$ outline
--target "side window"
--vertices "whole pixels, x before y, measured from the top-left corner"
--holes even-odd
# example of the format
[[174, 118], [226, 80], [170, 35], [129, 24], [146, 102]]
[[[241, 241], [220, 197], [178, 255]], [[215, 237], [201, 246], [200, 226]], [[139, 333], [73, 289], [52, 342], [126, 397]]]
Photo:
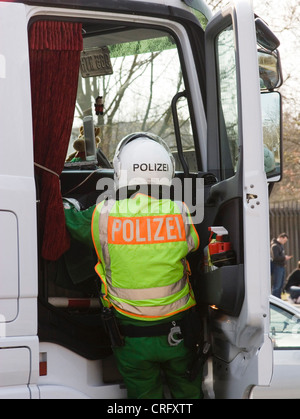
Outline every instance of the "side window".
[[223, 179], [231, 176], [236, 172], [238, 163], [239, 153], [238, 111], [237, 83], [236, 64], [235, 50], [234, 33], [232, 24], [218, 35], [216, 41], [217, 63], [218, 89], [220, 107], [219, 112], [220, 149], [220, 157], [221, 175]]
[[[175, 157], [177, 170], [182, 170], [177, 154], [177, 150], [171, 106], [172, 100], [177, 93], [185, 90], [177, 46], [173, 37], [167, 33], [161, 31], [137, 28], [127, 28], [122, 25], [112, 25], [103, 30], [103, 25], [89, 24], [83, 24], [84, 42], [84, 50], [82, 54], [75, 114], [67, 158], [67, 166], [72, 163], [84, 160], [84, 153], [79, 154], [78, 150], [82, 145], [82, 138], [80, 128], [87, 117], [91, 118], [96, 130], [97, 153], [101, 153], [101, 159], [97, 159], [99, 167], [110, 167], [117, 144], [125, 136], [133, 132], [147, 131], [152, 132], [162, 137], [168, 144]], [[191, 171], [197, 171], [194, 149], [194, 143], [187, 100], [178, 101], [177, 108], [183, 149]]]
[[[220, 159], [221, 178], [226, 179], [234, 175], [238, 168], [240, 149], [239, 139], [238, 88], [236, 50], [233, 26], [232, 24], [219, 33], [216, 39], [216, 67], [218, 82], [219, 107]], [[272, 91], [281, 84], [281, 71], [278, 52], [271, 52], [259, 50], [259, 39], [258, 42], [258, 58], [261, 90], [265, 90], [261, 95], [263, 129], [264, 151], [264, 159], [265, 171], [269, 177], [280, 175], [281, 171], [280, 165], [281, 155], [280, 143], [281, 133], [280, 110], [280, 98], [277, 92]]]
[[271, 308], [270, 311], [271, 315], [270, 328], [270, 333], [275, 349], [279, 349], [300, 348], [300, 319], [297, 317], [277, 306], [271, 304]]

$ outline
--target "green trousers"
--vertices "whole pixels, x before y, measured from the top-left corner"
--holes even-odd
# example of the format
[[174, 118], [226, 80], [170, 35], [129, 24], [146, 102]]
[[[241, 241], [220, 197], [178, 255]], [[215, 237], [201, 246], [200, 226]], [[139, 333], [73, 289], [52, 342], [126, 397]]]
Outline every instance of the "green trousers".
[[124, 380], [128, 393], [128, 398], [133, 399], [164, 399], [164, 383], [165, 381], [173, 398], [180, 399], [198, 399], [202, 398], [202, 371], [195, 380], [191, 382], [186, 378], [185, 373], [190, 366], [193, 356], [192, 351], [185, 346], [183, 342], [176, 346], [169, 346], [167, 336], [159, 336], [157, 337], [140, 337], [136, 338], [128, 337], [125, 338], [125, 345], [114, 349], [114, 353], [117, 360], [119, 370]]

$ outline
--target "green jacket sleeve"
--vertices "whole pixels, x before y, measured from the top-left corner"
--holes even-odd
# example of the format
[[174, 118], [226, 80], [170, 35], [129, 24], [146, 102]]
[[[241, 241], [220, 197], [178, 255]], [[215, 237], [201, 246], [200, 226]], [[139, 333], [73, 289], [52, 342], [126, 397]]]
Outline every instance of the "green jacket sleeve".
[[65, 215], [66, 225], [69, 232], [72, 238], [79, 241], [84, 244], [92, 248], [94, 247], [92, 238], [91, 229], [91, 225], [92, 217], [95, 207], [95, 205], [83, 211], [79, 211], [74, 207], [64, 209]]

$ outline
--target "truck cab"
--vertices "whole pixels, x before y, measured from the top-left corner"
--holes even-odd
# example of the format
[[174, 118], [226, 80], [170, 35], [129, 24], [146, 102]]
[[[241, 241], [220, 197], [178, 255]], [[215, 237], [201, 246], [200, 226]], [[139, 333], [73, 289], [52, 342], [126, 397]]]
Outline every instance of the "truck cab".
[[[272, 345], [269, 336], [269, 233], [268, 196], [273, 182], [281, 179], [281, 142], [280, 95], [275, 91], [281, 82], [278, 41], [266, 24], [254, 14], [250, 1], [241, 0], [213, 16], [203, 0], [126, 0], [119, 2], [108, 0], [28, 0], [12, 2], [0, 1], [0, 92], [2, 133], [0, 163], [0, 398], [126, 398], [126, 391], [116, 367], [107, 334], [103, 326], [95, 284], [97, 277], [94, 269], [97, 259], [94, 249], [70, 238], [65, 222], [64, 206], [74, 205], [80, 210], [87, 210], [112, 192], [113, 170], [112, 161], [118, 142], [128, 133], [144, 131], [157, 134], [167, 142], [177, 163], [173, 191], [174, 198], [186, 201], [200, 239], [200, 247], [189, 259], [192, 274], [191, 279], [202, 315], [206, 339], [211, 345], [211, 355], [206, 365], [203, 389], [207, 398], [248, 398], [254, 386], [269, 384], [272, 374]], [[234, 258], [212, 270], [205, 269], [205, 249], [208, 244], [211, 226], [221, 226], [227, 230]]]

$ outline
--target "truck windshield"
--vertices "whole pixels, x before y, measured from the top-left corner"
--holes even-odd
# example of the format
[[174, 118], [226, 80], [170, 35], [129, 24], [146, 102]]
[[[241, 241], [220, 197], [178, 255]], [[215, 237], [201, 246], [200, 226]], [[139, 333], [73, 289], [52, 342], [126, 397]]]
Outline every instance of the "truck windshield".
[[[181, 166], [177, 157], [177, 149], [171, 107], [172, 99], [177, 93], [185, 90], [183, 74], [176, 44], [174, 38], [167, 33], [157, 30], [142, 28], [119, 28], [109, 31], [95, 32], [95, 28], [85, 26], [86, 35], [84, 39], [84, 50], [82, 54], [75, 113], [67, 158], [68, 163], [72, 162], [77, 149], [77, 141], [81, 134], [83, 119], [88, 116], [93, 118], [94, 126], [99, 128], [97, 135], [98, 147], [105, 156], [107, 168], [112, 161], [117, 144], [125, 136], [133, 132], [148, 131], [156, 134], [163, 138], [168, 144], [175, 157], [177, 170], [181, 170]], [[194, 143], [187, 100], [183, 99], [177, 107], [184, 153], [190, 155], [189, 167], [191, 171], [196, 171], [197, 167], [194, 150]], [[89, 31], [93, 31], [93, 35], [89, 35]]]

